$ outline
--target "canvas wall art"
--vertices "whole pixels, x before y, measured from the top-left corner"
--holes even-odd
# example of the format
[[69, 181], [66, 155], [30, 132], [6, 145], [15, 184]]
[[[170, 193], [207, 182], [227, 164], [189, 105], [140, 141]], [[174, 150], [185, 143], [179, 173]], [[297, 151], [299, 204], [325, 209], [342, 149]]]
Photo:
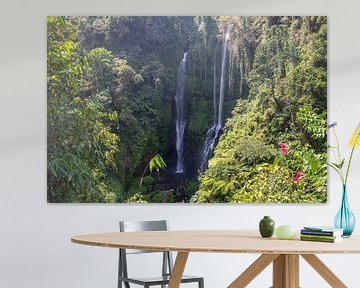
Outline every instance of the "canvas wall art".
[[324, 203], [327, 199], [327, 120], [327, 18], [322, 16], [121, 16], [89, 16], [85, 17], [49, 16], [47, 22], [47, 198], [49, 203]]

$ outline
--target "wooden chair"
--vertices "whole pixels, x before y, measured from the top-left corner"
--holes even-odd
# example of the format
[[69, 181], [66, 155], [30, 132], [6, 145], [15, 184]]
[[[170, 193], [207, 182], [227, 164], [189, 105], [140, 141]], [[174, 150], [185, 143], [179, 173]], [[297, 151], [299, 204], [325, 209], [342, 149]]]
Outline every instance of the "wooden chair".
[[[140, 285], [145, 288], [149, 288], [151, 286], [160, 286], [164, 288], [169, 282], [173, 266], [173, 261], [171, 252], [167, 251], [166, 252], [145, 250], [125, 249], [119, 249], [118, 282], [118, 288], [122, 288], [122, 284], [124, 283], [125, 288], [130, 288], [130, 283]], [[127, 261], [127, 254], [139, 254], [142, 253], [163, 253], [162, 270], [162, 275], [159, 277], [146, 278], [130, 277], [128, 276]], [[168, 222], [165, 220], [160, 220], [158, 221], [120, 221], [120, 232], [147, 231], [168, 231]], [[183, 275], [181, 283], [188, 283], [197, 282], [199, 288], [204, 288], [204, 280], [202, 277], [188, 276]]]

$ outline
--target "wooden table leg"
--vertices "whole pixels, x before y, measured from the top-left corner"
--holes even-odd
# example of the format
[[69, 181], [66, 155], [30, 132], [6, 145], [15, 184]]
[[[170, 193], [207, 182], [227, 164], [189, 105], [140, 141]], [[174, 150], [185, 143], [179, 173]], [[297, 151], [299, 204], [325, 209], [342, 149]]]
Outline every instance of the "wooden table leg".
[[245, 287], [259, 274], [271, 263], [280, 255], [277, 254], [263, 254], [244, 271], [241, 275], [228, 286], [228, 288], [243, 288]]
[[299, 288], [299, 255], [293, 254], [282, 254], [274, 260], [273, 265], [273, 284], [272, 288]]
[[189, 252], [178, 252], [176, 258], [173, 269], [168, 287], [169, 288], [179, 288], [186, 264], [188, 258]]
[[[272, 288], [299, 288], [299, 255], [295, 254], [283, 254], [279, 255], [273, 254], [263, 254], [252, 264], [234, 281], [227, 288], [243, 288], [245, 287], [273, 261], [273, 284]], [[301, 254], [302, 257], [324, 278], [331, 287], [336, 288], [348, 288], [315, 254]]]
[[347, 288], [347, 286], [329, 269], [316, 255], [312, 254], [302, 254], [301, 256], [316, 270], [331, 287], [338, 288]]

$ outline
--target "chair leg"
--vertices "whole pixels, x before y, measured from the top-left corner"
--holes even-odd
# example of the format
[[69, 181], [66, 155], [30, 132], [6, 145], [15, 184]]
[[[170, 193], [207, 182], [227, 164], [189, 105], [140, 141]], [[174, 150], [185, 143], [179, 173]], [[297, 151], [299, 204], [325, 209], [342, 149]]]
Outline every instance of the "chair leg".
[[122, 288], [122, 282], [119, 278], [119, 276], [122, 276], [122, 254], [120, 249], [119, 248], [119, 253], [118, 268], [118, 283], [117, 288]]
[[200, 288], [204, 288], [204, 280], [205, 279], [201, 278], [198, 283], [198, 287]]

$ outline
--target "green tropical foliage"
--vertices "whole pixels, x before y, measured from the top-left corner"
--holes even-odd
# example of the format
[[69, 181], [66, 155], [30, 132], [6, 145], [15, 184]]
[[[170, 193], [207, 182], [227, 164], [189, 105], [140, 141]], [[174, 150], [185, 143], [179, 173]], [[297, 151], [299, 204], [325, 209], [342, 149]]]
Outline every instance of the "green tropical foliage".
[[145, 173], [146, 173], [148, 169], [151, 174], [154, 170], [158, 173], [162, 170], [166, 168], [167, 166], [164, 160], [161, 156], [162, 155], [157, 154], [152, 158], [147, 166], [146, 166], [140, 181], [140, 187], [142, 184], [144, 179]]

